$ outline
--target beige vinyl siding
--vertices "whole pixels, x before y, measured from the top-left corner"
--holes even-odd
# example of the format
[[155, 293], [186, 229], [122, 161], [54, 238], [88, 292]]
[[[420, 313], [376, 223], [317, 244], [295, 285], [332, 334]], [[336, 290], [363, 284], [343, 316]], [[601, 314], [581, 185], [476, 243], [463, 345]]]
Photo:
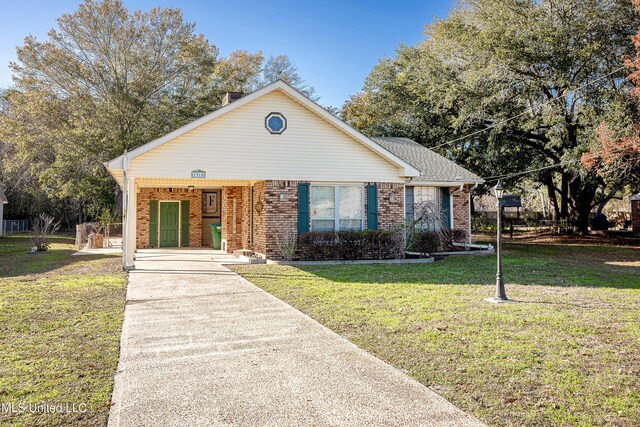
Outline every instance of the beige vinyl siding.
[[[191, 170], [198, 169], [206, 170], [207, 178], [240, 180], [295, 180], [349, 182], [404, 182], [397, 167], [280, 91], [276, 90], [215, 119], [131, 160], [129, 172], [132, 177], [190, 178]], [[264, 119], [271, 112], [280, 112], [287, 118], [287, 129], [282, 135], [272, 135], [265, 128]]]

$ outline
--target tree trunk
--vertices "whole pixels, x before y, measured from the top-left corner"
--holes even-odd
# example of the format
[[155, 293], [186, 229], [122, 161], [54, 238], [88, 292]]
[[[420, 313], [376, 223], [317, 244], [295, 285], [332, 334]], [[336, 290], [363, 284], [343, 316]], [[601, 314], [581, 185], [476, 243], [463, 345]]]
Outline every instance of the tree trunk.
[[568, 218], [569, 214], [569, 177], [563, 173], [561, 183], [561, 199], [560, 218]]
[[549, 198], [551, 202], [554, 209], [554, 214], [555, 218], [553, 219], [558, 219], [560, 212], [557, 198], [555, 188], [553, 181], [553, 177], [551, 173], [550, 173], [545, 176], [545, 184], [547, 187]]
[[584, 235], [589, 235], [589, 215], [591, 211], [593, 200], [597, 191], [597, 184], [590, 182], [585, 182], [579, 177], [575, 177], [570, 184], [570, 192], [574, 207], [573, 217], [574, 221], [574, 228], [577, 233]]
[[615, 195], [618, 192], [619, 188], [617, 184], [612, 188], [612, 189], [609, 194], [605, 196], [605, 190], [603, 186], [603, 199], [598, 205], [597, 210], [597, 214], [601, 214], [603, 210], [606, 205]]

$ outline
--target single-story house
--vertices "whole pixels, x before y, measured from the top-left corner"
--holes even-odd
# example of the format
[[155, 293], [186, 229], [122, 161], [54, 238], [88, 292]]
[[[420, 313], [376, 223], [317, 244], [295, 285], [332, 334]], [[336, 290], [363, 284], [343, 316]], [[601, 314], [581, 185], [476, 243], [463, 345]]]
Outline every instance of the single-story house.
[[3, 190], [1, 188], [0, 190], [0, 236], [4, 234], [4, 223], [3, 216], [4, 204], [8, 204], [8, 201]]
[[322, 230], [365, 229], [391, 229], [402, 225], [412, 217], [414, 202], [428, 200], [442, 207], [439, 220], [442, 227], [468, 230], [470, 226], [469, 197], [471, 187], [481, 182], [480, 178], [432, 151], [405, 138], [369, 138], [354, 129], [283, 81], [277, 81], [249, 94], [228, 93], [221, 108], [185, 126], [105, 163], [107, 169], [123, 189], [123, 256], [126, 269], [133, 267], [135, 249], [155, 247], [205, 247], [211, 244], [210, 223], [221, 223], [221, 251], [230, 252], [246, 248], [271, 259], [278, 257], [276, 245], [286, 234]]

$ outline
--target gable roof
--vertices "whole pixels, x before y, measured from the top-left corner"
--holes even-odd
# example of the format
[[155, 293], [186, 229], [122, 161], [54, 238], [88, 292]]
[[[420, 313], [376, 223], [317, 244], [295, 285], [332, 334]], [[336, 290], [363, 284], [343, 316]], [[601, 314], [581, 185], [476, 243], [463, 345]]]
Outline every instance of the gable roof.
[[483, 183], [484, 180], [461, 166], [428, 148], [408, 138], [394, 137], [373, 137], [371, 139], [396, 155], [416, 168], [421, 172], [420, 176], [412, 179], [413, 183], [453, 184], [472, 183]]
[[129, 166], [125, 164], [135, 158], [221, 116], [245, 105], [273, 91], [280, 90], [293, 99], [371, 150], [401, 169], [401, 176], [410, 177], [417, 177], [421, 172], [408, 162], [376, 143], [347, 124], [294, 88], [282, 80], [278, 80], [212, 112], [188, 124], [103, 164], [108, 170], [123, 169]]

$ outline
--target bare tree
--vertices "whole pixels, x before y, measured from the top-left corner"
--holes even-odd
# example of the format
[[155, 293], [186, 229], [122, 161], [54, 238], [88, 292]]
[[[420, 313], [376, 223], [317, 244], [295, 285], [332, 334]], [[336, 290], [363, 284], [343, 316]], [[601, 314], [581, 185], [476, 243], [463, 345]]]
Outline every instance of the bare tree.
[[42, 213], [36, 219], [33, 223], [30, 239], [32, 246], [35, 250], [37, 252], [47, 251], [50, 246], [51, 235], [60, 229], [60, 222], [55, 222], [54, 218], [46, 214]]

